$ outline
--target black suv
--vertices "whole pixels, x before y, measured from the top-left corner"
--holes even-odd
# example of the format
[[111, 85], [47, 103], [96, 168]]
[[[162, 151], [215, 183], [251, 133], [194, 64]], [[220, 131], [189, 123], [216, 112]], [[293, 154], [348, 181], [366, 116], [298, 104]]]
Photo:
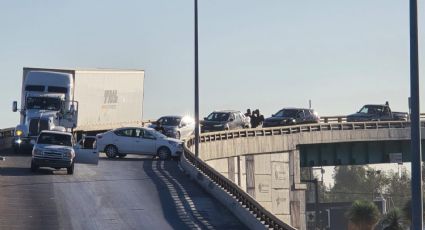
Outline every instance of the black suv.
[[209, 132], [218, 131], [231, 130], [238, 129], [249, 128], [250, 124], [244, 114], [239, 111], [227, 110], [222, 111], [215, 111], [210, 114], [201, 121], [201, 132]]
[[265, 119], [264, 124], [263, 122], [263, 127], [270, 127], [283, 126], [300, 124], [313, 123], [318, 123], [320, 122], [320, 118], [316, 112], [312, 109], [296, 108], [283, 108], [275, 114], [272, 115], [272, 117]]

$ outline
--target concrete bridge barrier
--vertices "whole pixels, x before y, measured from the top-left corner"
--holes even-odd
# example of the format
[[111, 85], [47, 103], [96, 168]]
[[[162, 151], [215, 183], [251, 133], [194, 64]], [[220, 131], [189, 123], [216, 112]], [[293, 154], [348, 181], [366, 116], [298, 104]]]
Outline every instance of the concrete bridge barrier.
[[[398, 122], [339, 123], [318, 124], [260, 129], [243, 130], [202, 134], [200, 138], [200, 159], [231, 181], [252, 197], [265, 208], [281, 220], [298, 229], [306, 229], [305, 202], [305, 195], [306, 185], [300, 182], [300, 145], [316, 144], [400, 140], [410, 140], [410, 122]], [[190, 146], [189, 150], [194, 151], [194, 147]]]

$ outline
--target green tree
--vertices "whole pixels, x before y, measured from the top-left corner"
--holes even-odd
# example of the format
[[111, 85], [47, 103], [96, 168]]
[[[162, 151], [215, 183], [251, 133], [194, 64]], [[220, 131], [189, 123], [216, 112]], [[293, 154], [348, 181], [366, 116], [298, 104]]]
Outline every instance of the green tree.
[[334, 177], [334, 185], [329, 191], [328, 197], [330, 202], [344, 202], [351, 201], [359, 199], [368, 200], [372, 200], [379, 194], [383, 194], [388, 183], [388, 179], [385, 174], [381, 172], [368, 167], [358, 166], [344, 166], [340, 167], [336, 167]]
[[374, 203], [368, 201], [362, 200], [357, 200], [355, 201], [354, 201], [347, 214], [347, 215], [349, 222], [349, 229], [356, 230], [372, 230], [377, 223], [380, 217], [380, 214], [378, 209]]
[[402, 211], [401, 210], [396, 208], [390, 211], [383, 217], [382, 222], [384, 228], [382, 229], [385, 230], [404, 230], [405, 228], [404, 223], [403, 225], [404, 220], [403, 218]]
[[389, 182], [386, 190], [385, 193], [392, 198], [393, 205], [397, 208], [402, 209], [406, 203], [410, 200], [411, 196], [411, 183], [410, 174], [409, 174], [405, 171], [403, 171], [400, 175], [397, 173], [391, 173], [388, 175], [389, 179]]

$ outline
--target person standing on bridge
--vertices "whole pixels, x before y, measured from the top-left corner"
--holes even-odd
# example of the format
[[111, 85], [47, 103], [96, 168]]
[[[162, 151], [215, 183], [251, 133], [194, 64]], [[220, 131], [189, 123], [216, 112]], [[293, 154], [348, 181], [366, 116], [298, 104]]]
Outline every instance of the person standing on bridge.
[[162, 122], [158, 121], [156, 123], [155, 129], [156, 131], [161, 133], [165, 135], [165, 129], [162, 125]]

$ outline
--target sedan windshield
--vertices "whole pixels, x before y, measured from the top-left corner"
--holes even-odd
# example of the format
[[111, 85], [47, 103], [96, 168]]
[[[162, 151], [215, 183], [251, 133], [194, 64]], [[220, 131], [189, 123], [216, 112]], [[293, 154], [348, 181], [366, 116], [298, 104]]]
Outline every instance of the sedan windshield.
[[159, 122], [163, 125], [168, 126], [178, 126], [180, 124], [181, 118], [179, 117], [162, 117], [157, 121]]
[[296, 117], [296, 115], [298, 111], [299, 110], [293, 110], [283, 109], [281, 110], [275, 114], [275, 117]]
[[213, 112], [215, 113], [211, 113], [205, 120], [210, 121], [217, 121], [221, 122], [224, 121], [228, 121], [229, 117], [229, 113], [223, 113]]
[[51, 110], [56, 111], [60, 110], [60, 104], [61, 106], [60, 100], [59, 98], [39, 97], [28, 97], [27, 99], [26, 108], [29, 109], [30, 109]]
[[72, 146], [72, 139], [71, 135], [67, 135], [51, 133], [42, 133], [38, 138], [38, 144], [46, 144], [57, 145], [68, 146]]

